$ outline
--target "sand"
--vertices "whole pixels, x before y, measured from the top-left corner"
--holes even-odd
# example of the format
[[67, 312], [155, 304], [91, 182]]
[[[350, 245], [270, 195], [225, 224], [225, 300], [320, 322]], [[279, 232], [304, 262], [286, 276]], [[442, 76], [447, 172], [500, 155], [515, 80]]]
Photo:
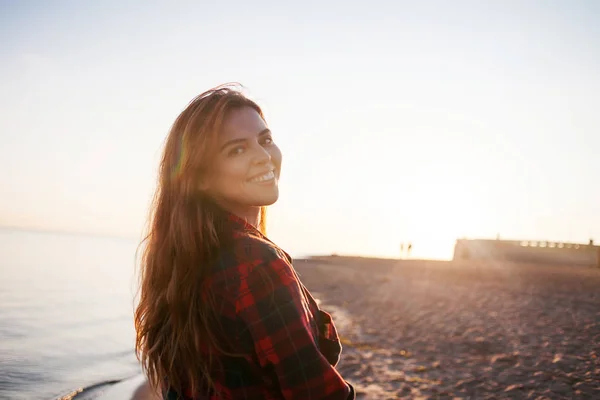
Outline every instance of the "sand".
[[397, 260], [339, 257], [315, 257], [307, 260], [297, 260], [293, 263], [303, 282], [320, 301], [323, 309], [332, 313], [344, 346], [341, 362], [337, 367], [343, 377], [354, 385], [359, 399], [433, 398], [508, 399], [531, 399], [600, 398], [600, 268], [536, 265], [518, 265], [488, 262], [448, 262]]

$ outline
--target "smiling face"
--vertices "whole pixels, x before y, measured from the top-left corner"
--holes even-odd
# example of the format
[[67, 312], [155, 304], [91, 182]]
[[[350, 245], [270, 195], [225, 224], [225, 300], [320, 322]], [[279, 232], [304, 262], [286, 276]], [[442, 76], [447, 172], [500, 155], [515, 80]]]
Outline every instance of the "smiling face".
[[271, 133], [266, 124], [257, 111], [250, 107], [243, 107], [232, 110], [226, 118], [214, 152], [214, 158], [201, 184], [201, 189], [210, 196], [222, 207], [229, 211], [242, 216], [253, 214], [259, 207], [270, 205], [276, 202], [279, 195], [278, 186], [282, 157], [279, 148], [274, 144]]

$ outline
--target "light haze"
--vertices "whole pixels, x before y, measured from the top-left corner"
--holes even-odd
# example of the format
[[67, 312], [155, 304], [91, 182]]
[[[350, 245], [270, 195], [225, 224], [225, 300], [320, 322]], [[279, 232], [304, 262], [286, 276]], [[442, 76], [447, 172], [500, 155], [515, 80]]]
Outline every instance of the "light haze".
[[0, 1], [0, 224], [4, 226], [140, 237], [155, 184], [162, 143], [175, 117], [196, 94], [224, 82], [238, 81], [262, 107], [284, 157], [279, 202], [271, 208], [269, 227], [272, 239], [292, 254], [352, 254], [397, 257], [402, 242], [413, 242], [413, 257], [449, 258], [457, 237], [494, 237], [586, 242], [594, 236], [600, 242], [600, 76], [600, 3], [592, 1], [322, 2], [154, 2]]

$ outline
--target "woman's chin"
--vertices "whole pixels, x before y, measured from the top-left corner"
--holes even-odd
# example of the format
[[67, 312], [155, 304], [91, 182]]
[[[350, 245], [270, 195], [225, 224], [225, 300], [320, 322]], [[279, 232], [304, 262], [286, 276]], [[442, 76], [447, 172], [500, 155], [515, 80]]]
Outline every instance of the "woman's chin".
[[275, 190], [270, 190], [271, 193], [262, 193], [253, 197], [252, 201], [248, 202], [255, 206], [269, 206], [273, 204], [278, 200], [279, 194], [277, 188], [273, 189]]

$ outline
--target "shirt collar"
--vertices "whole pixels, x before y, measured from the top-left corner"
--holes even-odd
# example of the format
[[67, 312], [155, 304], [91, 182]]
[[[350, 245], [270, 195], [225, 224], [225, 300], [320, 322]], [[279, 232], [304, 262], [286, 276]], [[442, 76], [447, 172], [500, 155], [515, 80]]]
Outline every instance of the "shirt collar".
[[253, 235], [260, 238], [265, 241], [271, 244], [283, 254], [290, 264], [293, 262], [291, 256], [272, 241], [258, 229], [244, 219], [230, 212], [226, 212], [226, 219], [228, 227], [234, 231], [242, 232]]
[[230, 212], [226, 211], [226, 218], [228, 225], [235, 229], [244, 231], [256, 234], [264, 238], [262, 232], [253, 225], [249, 223], [244, 219]]

